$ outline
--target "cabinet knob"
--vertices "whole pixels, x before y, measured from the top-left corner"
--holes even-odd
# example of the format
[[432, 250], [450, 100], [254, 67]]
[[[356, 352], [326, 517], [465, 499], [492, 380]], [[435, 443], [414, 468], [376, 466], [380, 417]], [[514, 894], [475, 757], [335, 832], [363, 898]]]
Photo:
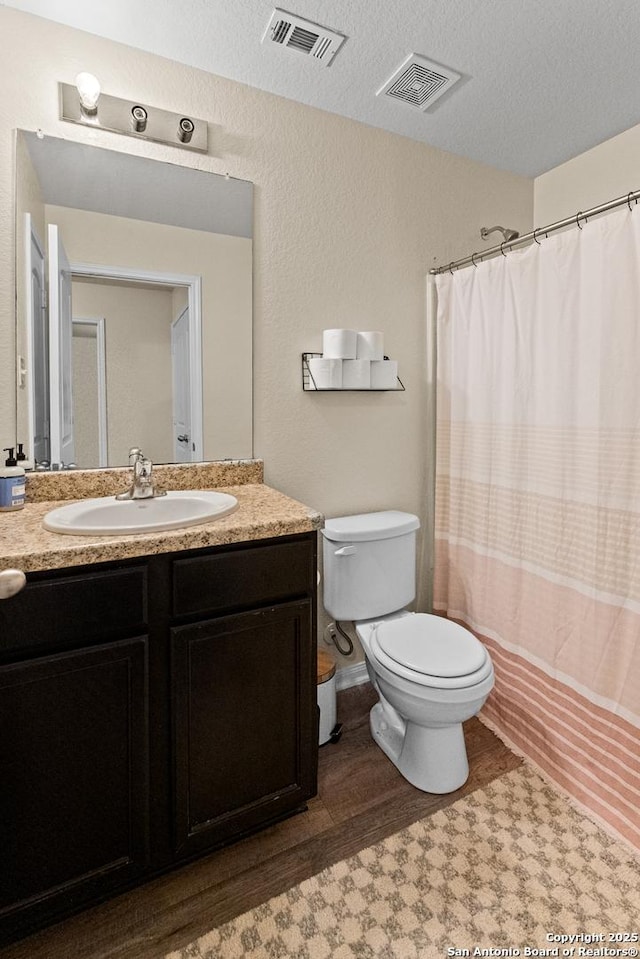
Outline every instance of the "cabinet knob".
[[16, 569], [8, 569], [0, 572], [0, 599], [6, 599], [12, 597], [21, 591], [26, 584], [26, 577], [23, 571]]

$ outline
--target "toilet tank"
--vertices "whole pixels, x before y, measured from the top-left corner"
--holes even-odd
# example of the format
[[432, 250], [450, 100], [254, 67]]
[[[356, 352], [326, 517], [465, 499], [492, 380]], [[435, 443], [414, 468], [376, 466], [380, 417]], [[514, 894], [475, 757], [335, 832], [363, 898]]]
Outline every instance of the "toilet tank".
[[329, 519], [322, 530], [324, 571], [323, 603], [326, 610], [335, 620], [363, 620], [385, 615], [403, 608], [414, 600], [416, 589], [416, 532], [420, 524], [417, 516], [399, 511], [384, 511]]

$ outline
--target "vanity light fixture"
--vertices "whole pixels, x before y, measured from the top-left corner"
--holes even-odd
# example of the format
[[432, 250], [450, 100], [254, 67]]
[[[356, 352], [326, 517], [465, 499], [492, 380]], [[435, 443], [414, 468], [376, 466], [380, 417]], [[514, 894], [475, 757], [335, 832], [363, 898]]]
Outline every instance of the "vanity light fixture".
[[208, 128], [205, 120], [163, 110], [136, 102], [101, 94], [100, 82], [92, 74], [82, 72], [76, 78], [76, 86], [60, 82], [60, 118], [67, 121], [166, 144], [194, 151], [207, 153], [208, 148]]

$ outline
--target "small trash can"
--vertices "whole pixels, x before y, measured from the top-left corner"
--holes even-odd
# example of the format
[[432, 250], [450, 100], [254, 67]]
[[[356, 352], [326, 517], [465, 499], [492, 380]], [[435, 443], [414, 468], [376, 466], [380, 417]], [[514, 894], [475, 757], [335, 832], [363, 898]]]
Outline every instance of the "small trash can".
[[335, 734], [336, 726], [336, 665], [326, 651], [319, 649], [317, 656], [317, 700], [319, 711], [319, 745], [322, 745], [332, 739]]

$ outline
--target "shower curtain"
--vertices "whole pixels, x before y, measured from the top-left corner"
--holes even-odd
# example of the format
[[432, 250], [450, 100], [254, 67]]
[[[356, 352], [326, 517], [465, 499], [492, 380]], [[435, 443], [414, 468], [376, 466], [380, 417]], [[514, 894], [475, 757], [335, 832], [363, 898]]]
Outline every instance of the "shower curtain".
[[434, 609], [470, 627], [488, 647], [495, 666], [496, 686], [480, 716], [505, 742], [527, 758], [599, 821], [640, 850], [640, 209], [623, 209], [531, 244], [530, 248], [437, 277], [437, 393]]

